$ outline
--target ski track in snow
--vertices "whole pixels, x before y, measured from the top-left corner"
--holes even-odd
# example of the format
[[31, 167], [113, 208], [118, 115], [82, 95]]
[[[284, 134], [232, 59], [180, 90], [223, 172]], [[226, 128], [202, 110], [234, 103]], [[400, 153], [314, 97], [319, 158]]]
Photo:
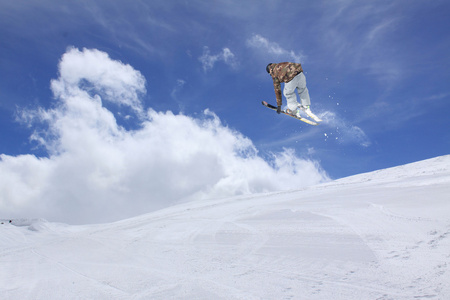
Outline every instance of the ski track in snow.
[[350, 177], [300, 190], [235, 197], [227, 199], [193, 201], [130, 219], [108, 224], [71, 226], [38, 220], [0, 224], [0, 299], [450, 299], [450, 155], [421, 162]]

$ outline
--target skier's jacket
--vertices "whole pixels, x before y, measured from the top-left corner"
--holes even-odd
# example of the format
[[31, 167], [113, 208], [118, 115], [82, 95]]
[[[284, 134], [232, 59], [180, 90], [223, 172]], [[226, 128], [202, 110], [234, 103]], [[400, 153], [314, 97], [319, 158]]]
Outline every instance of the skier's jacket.
[[286, 83], [291, 81], [294, 77], [303, 72], [302, 67], [300, 63], [283, 62], [281, 63], [277, 63], [271, 64], [269, 68], [271, 77], [272, 77], [278, 107], [282, 105], [282, 100], [281, 87], [280, 83], [282, 82]]

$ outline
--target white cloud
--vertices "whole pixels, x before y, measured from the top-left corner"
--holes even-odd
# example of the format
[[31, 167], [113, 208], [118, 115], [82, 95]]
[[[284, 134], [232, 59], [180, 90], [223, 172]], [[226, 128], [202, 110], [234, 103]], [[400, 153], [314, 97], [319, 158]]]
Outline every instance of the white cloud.
[[138, 95], [145, 92], [145, 79], [141, 74], [130, 66], [110, 59], [107, 53], [96, 50], [86, 50], [80, 51], [74, 48], [70, 48], [62, 57], [59, 67], [60, 76], [58, 80], [52, 80], [52, 89], [56, 97], [62, 97], [66, 98], [77, 95], [81, 92], [93, 92], [99, 94], [107, 100], [119, 105], [128, 106], [137, 112], [142, 112], [142, 106]]
[[383, 4], [367, 1], [335, 1], [325, 8], [323, 15], [313, 26], [315, 31], [324, 33], [316, 36], [327, 46], [326, 51], [332, 55], [338, 64], [345, 66], [346, 69], [363, 71], [372, 76], [385, 86], [391, 87], [404, 77], [403, 73], [408, 68], [402, 64], [404, 52], [396, 50], [398, 46], [395, 37], [402, 20], [407, 13], [401, 13], [406, 2], [402, 4], [401, 1], [390, 1]]
[[446, 92], [444, 92], [439, 94], [428, 96], [430, 97], [425, 98], [425, 100], [430, 101], [435, 101], [445, 99], [450, 97], [450, 93]]
[[[151, 110], [143, 111], [138, 95], [144, 91], [145, 81], [140, 73], [129, 66], [109, 58], [107, 54], [96, 50], [69, 49], [60, 62], [60, 78], [53, 80], [51, 86], [57, 101], [53, 109], [21, 112], [22, 120], [33, 123], [37, 131], [32, 136], [48, 150], [49, 158], [40, 158], [33, 155], [0, 156], [0, 210], [3, 218], [22, 217], [39, 217], [71, 223], [102, 222], [121, 219], [164, 207], [184, 199], [219, 197], [285, 189], [293, 189], [317, 183], [328, 178], [315, 162], [298, 158], [293, 151], [288, 149], [275, 155], [268, 162], [260, 157], [251, 140], [223, 125], [218, 117], [207, 109], [201, 118]], [[114, 114], [102, 105], [104, 98], [121, 106], [131, 107], [136, 115], [140, 116], [135, 130], [128, 130], [118, 125]]]
[[199, 57], [199, 60], [202, 64], [203, 68], [205, 72], [211, 70], [217, 62], [221, 61], [233, 68], [236, 68], [238, 64], [237, 60], [235, 56], [231, 51], [229, 48], [223, 48], [222, 51], [215, 55], [211, 55], [210, 51], [208, 47], [204, 47], [204, 49], [203, 53], [201, 57]]
[[171, 97], [174, 99], [178, 98], [177, 97], [177, 95], [181, 89], [185, 86], [186, 82], [185, 80], [181, 79], [177, 79], [175, 87], [172, 89], [171, 93]]
[[257, 49], [261, 51], [261, 50], [267, 53], [271, 56], [280, 60], [292, 61], [295, 62], [300, 63], [304, 61], [305, 57], [303, 54], [294, 52], [293, 50], [287, 50], [283, 48], [278, 44], [270, 41], [259, 34], [254, 34], [251, 38], [247, 40], [247, 46]]

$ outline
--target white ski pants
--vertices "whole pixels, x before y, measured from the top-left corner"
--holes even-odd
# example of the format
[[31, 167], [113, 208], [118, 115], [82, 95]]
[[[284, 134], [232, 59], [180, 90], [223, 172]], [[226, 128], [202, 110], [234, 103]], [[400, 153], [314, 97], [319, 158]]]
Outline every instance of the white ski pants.
[[297, 97], [295, 93], [296, 88], [299, 95], [302, 106], [310, 106], [310, 101], [309, 92], [306, 86], [306, 79], [302, 71], [289, 82], [285, 83], [283, 93], [287, 101], [287, 105], [290, 110], [294, 110], [298, 107], [299, 103], [297, 101]]

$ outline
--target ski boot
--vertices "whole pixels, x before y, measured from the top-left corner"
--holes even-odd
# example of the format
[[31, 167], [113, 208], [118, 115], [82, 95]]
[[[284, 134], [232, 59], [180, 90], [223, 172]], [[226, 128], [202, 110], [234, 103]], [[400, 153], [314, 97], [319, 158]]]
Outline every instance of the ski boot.
[[322, 120], [317, 116], [311, 112], [310, 107], [309, 105], [305, 106], [301, 105], [299, 106], [299, 110], [300, 110], [304, 111], [307, 115], [315, 121], [317, 122], [321, 122]]

